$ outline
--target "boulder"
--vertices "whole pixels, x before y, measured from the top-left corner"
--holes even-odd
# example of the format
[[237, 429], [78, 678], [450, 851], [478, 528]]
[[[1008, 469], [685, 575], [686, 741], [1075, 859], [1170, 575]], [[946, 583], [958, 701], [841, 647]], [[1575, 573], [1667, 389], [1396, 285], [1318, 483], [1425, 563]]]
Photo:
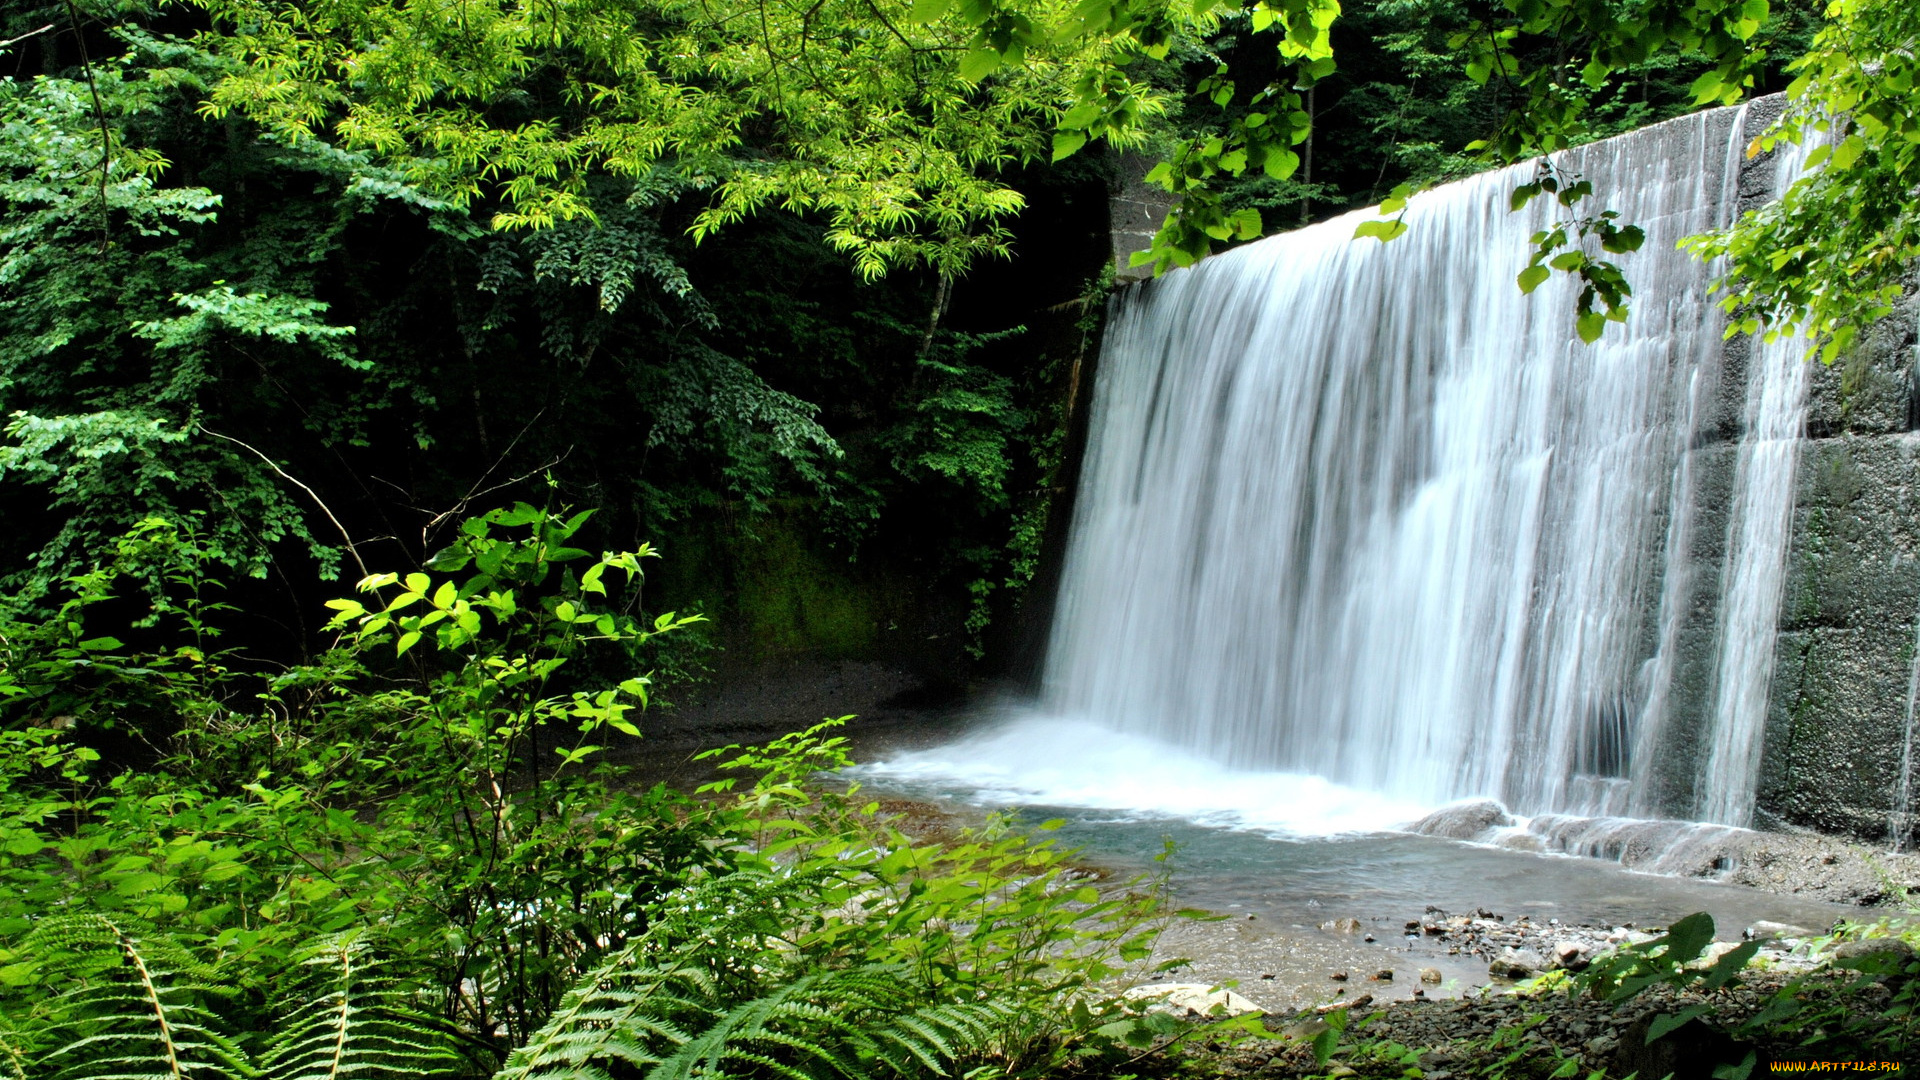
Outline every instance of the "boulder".
[[1200, 983], [1170, 983], [1136, 986], [1126, 991], [1123, 996], [1130, 1001], [1142, 1004], [1149, 1010], [1166, 1012], [1194, 1019], [1221, 1018], [1263, 1014], [1259, 1006], [1230, 990]]
[[1546, 969], [1546, 961], [1534, 950], [1504, 947], [1489, 964], [1489, 972], [1492, 976], [1513, 979], [1528, 979]]
[[1840, 943], [1833, 949], [1830, 958], [1834, 965], [1884, 973], [1898, 972], [1917, 957], [1914, 948], [1902, 939], [1895, 937], [1857, 939]]
[[1459, 803], [1439, 809], [1411, 825], [1409, 831], [1420, 834], [1460, 840], [1478, 839], [1493, 829], [1512, 827], [1516, 823], [1504, 806], [1493, 800], [1487, 799]]
[[1549, 968], [1554, 969], [1562, 969], [1577, 972], [1585, 969], [1591, 963], [1591, 953], [1587, 946], [1577, 941], [1560, 941], [1553, 946]]

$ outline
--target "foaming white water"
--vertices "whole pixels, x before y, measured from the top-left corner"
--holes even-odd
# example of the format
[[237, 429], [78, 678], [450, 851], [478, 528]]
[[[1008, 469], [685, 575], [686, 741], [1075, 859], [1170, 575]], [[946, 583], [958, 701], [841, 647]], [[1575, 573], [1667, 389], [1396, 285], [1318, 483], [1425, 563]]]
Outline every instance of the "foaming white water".
[[987, 805], [1018, 804], [1101, 810], [1140, 819], [1175, 818], [1211, 826], [1259, 831], [1293, 837], [1318, 837], [1397, 830], [1423, 816], [1428, 808], [1344, 786], [1310, 774], [1235, 769], [1152, 737], [1116, 731], [1083, 719], [1026, 716], [1012, 719], [947, 745], [852, 769], [852, 780], [883, 780], [892, 788], [943, 794]]
[[1710, 877], [1731, 869], [1761, 835], [1740, 827], [1685, 821], [1549, 814], [1517, 819], [1492, 800], [1468, 800], [1442, 807], [1409, 827], [1411, 832], [1520, 851], [1604, 859], [1641, 872], [1690, 877]]
[[[1387, 245], [1351, 239], [1359, 214], [1251, 245], [1134, 290], [1116, 301], [1103, 350], [1087, 457], [1044, 682], [1043, 712], [1100, 722], [1216, 761], [1234, 776], [1308, 776], [1426, 806], [1483, 795], [1527, 813], [1657, 816], [1696, 813], [1733, 825], [1747, 820], [1769, 681], [1803, 380], [1758, 348], [1744, 417], [1718, 417], [1721, 315], [1706, 292], [1710, 271], [1674, 247], [1679, 238], [1726, 224], [1739, 198], [1743, 112], [1728, 110], [1685, 118], [1557, 157], [1648, 237], [1640, 252], [1618, 258], [1635, 288], [1632, 317], [1589, 347], [1572, 338], [1576, 285], [1560, 276], [1527, 297], [1514, 286], [1533, 235], [1560, 213], [1549, 198], [1510, 214], [1507, 199], [1526, 167], [1460, 181], [1413, 201], [1406, 236]], [[1705, 662], [1684, 660], [1694, 611], [1700, 477], [1727, 427], [1739, 427], [1730, 533], [1715, 574], [1722, 586]], [[1158, 785], [1162, 763], [1143, 761], [1143, 784]], [[1061, 744], [1059, 754], [1099, 756], [1102, 748]], [[1706, 671], [1710, 693], [1680, 686]]]
[[[1771, 341], [1751, 340], [1747, 390], [1728, 538], [1727, 570], [1720, 606], [1720, 645], [1707, 761], [1698, 799], [1699, 818], [1741, 827], [1751, 822], [1759, 778], [1764, 723], [1775, 658], [1774, 627], [1783, 594], [1800, 447], [1805, 431], [1809, 341], [1793, 334]], [[1816, 144], [1812, 138], [1795, 152], [1780, 154], [1775, 161], [1774, 190], [1782, 190], [1802, 173], [1806, 156]]]

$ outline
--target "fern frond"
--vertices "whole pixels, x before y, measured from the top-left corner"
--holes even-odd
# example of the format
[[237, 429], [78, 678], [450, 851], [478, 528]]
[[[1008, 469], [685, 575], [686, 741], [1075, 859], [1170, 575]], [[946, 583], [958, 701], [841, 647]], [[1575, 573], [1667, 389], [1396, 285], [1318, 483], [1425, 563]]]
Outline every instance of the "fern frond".
[[217, 1018], [202, 1002], [223, 992], [206, 967], [165, 937], [102, 915], [75, 915], [42, 921], [22, 942], [22, 952], [40, 958], [40, 976], [53, 986], [41, 1039], [50, 1048], [39, 1063], [53, 1080], [240, 1080], [251, 1075], [241, 1051], [216, 1030]]
[[963, 1075], [965, 1065], [998, 1054], [1019, 1010], [994, 1001], [952, 1001], [957, 985], [930, 986], [908, 964], [848, 963], [846, 958], [796, 953], [781, 935], [819, 910], [823, 896], [844, 897], [846, 883], [830, 867], [810, 876], [763, 868], [734, 873], [683, 891], [648, 930], [574, 986], [546, 1026], [514, 1054], [496, 1080], [604, 1080], [631, 1072], [653, 1080], [908, 1080]]
[[773, 959], [769, 944], [818, 891], [822, 875], [792, 875], [763, 869], [738, 872], [700, 882], [667, 900], [651, 926], [574, 985], [544, 1027], [513, 1054], [495, 1080], [607, 1080], [606, 1064], [617, 1061], [636, 1068], [656, 1069], [726, 1014], [732, 1001], [759, 996], [753, 990], [763, 975], [753, 972], [754, 962]]
[[348, 1077], [432, 1077], [456, 1073], [461, 1062], [446, 1041], [439, 1021], [411, 1007], [411, 990], [391, 975], [365, 931], [328, 934], [307, 943], [290, 958], [287, 977], [276, 994], [285, 1009], [279, 1034], [270, 1042], [261, 1065], [261, 1080], [343, 1080]]
[[26, 1065], [33, 1051], [31, 1030], [20, 1025], [4, 1012], [0, 1012], [0, 1075], [9, 1080], [27, 1080]]

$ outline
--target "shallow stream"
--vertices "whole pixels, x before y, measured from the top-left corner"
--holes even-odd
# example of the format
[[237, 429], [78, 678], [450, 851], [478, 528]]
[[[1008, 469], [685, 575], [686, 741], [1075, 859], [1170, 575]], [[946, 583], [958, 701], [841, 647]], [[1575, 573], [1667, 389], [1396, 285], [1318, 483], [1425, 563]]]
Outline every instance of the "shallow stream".
[[[1662, 926], [1691, 911], [1709, 911], [1726, 939], [1761, 919], [1824, 930], [1840, 917], [1862, 917], [1861, 909], [1704, 880], [1639, 873], [1600, 859], [1527, 853], [1409, 833], [1400, 829], [1433, 809], [1335, 785], [1317, 777], [1230, 770], [1177, 748], [1083, 723], [1004, 711], [941, 744], [909, 749], [869, 745], [854, 777], [870, 792], [963, 810], [1014, 809], [1030, 822], [1061, 818], [1060, 841], [1083, 850], [1085, 860], [1125, 876], [1152, 871], [1168, 840], [1172, 843], [1176, 902], [1233, 916], [1224, 922], [1178, 927], [1164, 950], [1194, 957], [1193, 981], [1238, 980], [1241, 993], [1272, 1009], [1367, 992], [1378, 998], [1411, 996], [1420, 967], [1439, 969], [1445, 985], [1428, 993], [1456, 992], [1488, 982], [1485, 958], [1450, 953], [1447, 941], [1406, 932], [1407, 922], [1431, 918], [1434, 907], [1452, 915], [1486, 912], [1546, 925]], [[1345, 917], [1361, 922], [1358, 934], [1322, 929]], [[1397, 972], [1391, 982], [1370, 978], [1383, 969]], [[1350, 973], [1344, 984], [1329, 979], [1336, 970]]]

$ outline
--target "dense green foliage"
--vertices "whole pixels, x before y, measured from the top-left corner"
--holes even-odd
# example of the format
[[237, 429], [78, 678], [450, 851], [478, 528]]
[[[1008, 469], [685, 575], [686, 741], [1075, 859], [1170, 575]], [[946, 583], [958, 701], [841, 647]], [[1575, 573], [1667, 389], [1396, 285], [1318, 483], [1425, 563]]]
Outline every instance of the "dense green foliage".
[[[618, 3], [435, 6], [351, 0], [326, 4], [210, 0], [211, 48], [246, 65], [212, 87], [210, 116], [240, 112], [294, 143], [320, 135], [395, 162], [412, 182], [462, 204], [498, 197], [495, 225], [548, 225], [601, 212], [586, 183], [596, 171], [643, 183], [660, 175], [711, 194], [690, 228], [698, 238], [772, 206], [822, 217], [828, 242], [870, 279], [893, 267], [927, 264], [951, 278], [983, 254], [1006, 253], [1006, 222], [1025, 200], [994, 174], [1040, 155], [1062, 98], [1111, 50], [1027, 38], [1001, 78], [982, 81], [1001, 61], [983, 49], [962, 55], [970, 35], [929, 18], [941, 4], [889, 12], [863, 0], [806, 4]], [[1022, 14], [1022, 20], [1055, 22], [1068, 9], [1059, 1]]]
[[[743, 793], [721, 780], [699, 797], [632, 784], [595, 741], [628, 731], [648, 695], [638, 647], [688, 620], [626, 615], [646, 551], [593, 555], [568, 545], [587, 515], [553, 516], [523, 506], [466, 522], [431, 574], [369, 575], [361, 599], [335, 601], [338, 646], [314, 664], [275, 674], [216, 646], [202, 550], [156, 523], [124, 542], [120, 564], [73, 583], [74, 597], [52, 621], [0, 626], [0, 877], [0, 1039], [27, 1076], [94, 1076], [113, 1071], [200, 1075], [330, 1076], [355, 1059], [379, 1075], [487, 1075], [508, 1059], [510, 1075], [551, 1076], [613, 1054], [676, 1076], [703, 1060], [747, 1076], [775, 1058], [806, 1075], [944, 1075], [960, 1059], [1016, 1076], [1122, 1050], [1134, 1030], [1097, 988], [1151, 944], [1153, 895], [1107, 896], [1075, 881], [1061, 851], [1003, 826], [938, 845], [913, 841], [855, 800], [802, 786], [813, 773], [845, 764], [843, 741], [815, 733], [715, 752], [758, 779]], [[133, 572], [156, 563], [169, 570], [152, 653], [94, 633]]]
[[[1890, 305], [1919, 247], [1911, 9], [1855, 0], [1774, 10], [1763, 0], [1509, 0], [1482, 6], [1450, 0], [879, 0], [430, 4], [381, 0], [202, 0], [168, 7], [65, 1], [10, 7], [0, 25], [14, 73], [0, 81], [0, 513], [0, 924], [0, 1067], [18, 1075], [404, 1075], [901, 1077], [1110, 1071], [1179, 1037], [1166, 1021], [1125, 1017], [1108, 997], [1115, 972], [1145, 955], [1154, 901], [1084, 886], [1057, 849], [1003, 824], [939, 845], [901, 835], [872, 808], [801, 783], [845, 761], [839, 742], [817, 732], [737, 755], [749, 790], [650, 788], [608, 761], [656, 690], [646, 672], [697, 666], [702, 619], [663, 607], [723, 603], [726, 575], [643, 597], [644, 535], [696, 547], [703, 570], [764, 542], [916, 579], [886, 611], [920, 616], [903, 633], [954, 664], [1034, 572], [1053, 514], [1105, 278], [1103, 144], [1159, 154], [1153, 177], [1182, 199], [1146, 260], [1163, 270], [1292, 221], [1385, 199], [1361, 234], [1391, 240], [1417, 187], [1793, 80], [1787, 121], [1755, 149], [1821, 141], [1789, 197], [1698, 247], [1728, 257], [1740, 330], [1812, 329], [1834, 354]], [[1588, 184], [1545, 163], [1514, 199], [1555, 198], [1565, 220], [1540, 235], [1522, 289], [1562, 271], [1583, 279], [1582, 337], [1625, 315], [1631, 286], [1607, 258], [1640, 242]], [[1589, 986], [1610, 994], [1730, 978], [1746, 956], [1697, 973], [1698, 924], [1605, 962]], [[1851, 1050], [1909, 1036], [1797, 988], [1754, 1022]], [[874, 640], [881, 608], [836, 617]]]
[[[2, 33], [30, 35], [15, 51], [48, 70], [0, 84], [7, 182], [0, 184], [0, 402], [10, 437], [0, 451], [0, 498], [17, 527], [0, 544], [0, 582], [31, 600], [108, 553], [125, 528], [156, 514], [194, 531], [216, 560], [266, 584], [239, 582], [252, 645], [292, 660], [313, 648], [316, 578], [358, 573], [356, 546], [397, 564], [417, 564], [444, 541], [450, 522], [550, 481], [569, 501], [605, 508], [593, 527], [603, 545], [700, 537], [709, 563], [752, 539], [755, 521], [782, 504], [807, 509], [809, 542], [846, 560], [868, 549], [892, 552], [938, 595], [958, 596], [914, 640], [982, 623], [989, 611], [970, 598], [1025, 579], [1061, 434], [1060, 381], [1082, 344], [1037, 341], [1020, 323], [1072, 319], [1033, 311], [1099, 288], [1081, 247], [1062, 258], [1075, 269], [1010, 311], [992, 289], [970, 290], [927, 273], [864, 284], [815, 219], [781, 211], [732, 228], [727, 241], [696, 247], [686, 231], [703, 215], [704, 182], [664, 166], [639, 177], [592, 172], [576, 195], [595, 217], [512, 234], [489, 229], [490, 208], [428, 193], [401, 167], [317, 139], [279, 139], [238, 118], [209, 123], [198, 106], [237, 69], [157, 14], [133, 12], [85, 25], [92, 64], [83, 66], [72, 33], [30, 34], [54, 9], [11, 13]], [[1054, 205], [1088, 182], [1065, 174], [1024, 184]], [[710, 585], [669, 602], [721, 604]]]
[[[907, 611], [926, 614], [899, 634], [949, 658], [973, 651], [1031, 573], [1053, 510], [1085, 336], [1060, 332], [1099, 298], [1100, 145], [1139, 146], [1166, 159], [1156, 176], [1182, 197], [1151, 259], [1168, 267], [1277, 226], [1385, 198], [1389, 215], [1427, 182], [1783, 83], [1801, 51], [1807, 109], [1867, 102], [1860, 132], [1791, 199], [1727, 238], [1748, 319], [1802, 317], [1842, 346], [1847, 329], [1883, 310], [1907, 251], [1901, 78], [1848, 82], [1846, 64], [1903, 40], [1898, 15], [1748, 3], [1596, 5], [1374, 0], [1352, 4], [1014, 3], [446, 6], [209, 2], [173, 9], [26, 6], [0, 26], [22, 73], [0, 87], [7, 181], [0, 185], [1, 504], [28, 525], [0, 541], [0, 582], [31, 597], [93, 564], [126, 528], [154, 514], [192, 529], [216, 557], [266, 584], [245, 588], [250, 639], [288, 660], [312, 650], [314, 581], [346, 570], [361, 545], [418, 566], [456, 520], [550, 481], [568, 503], [600, 507], [597, 544], [699, 544], [688, 564], [717, 569], [777, 510], [817, 549], [925, 591], [864, 614], [863, 642]], [[1583, 279], [1582, 336], [1626, 315], [1631, 287], [1609, 258], [1639, 240], [1581, 181], [1546, 168], [1528, 193], [1557, 195], [1565, 220], [1540, 236], [1523, 288], [1560, 271]], [[674, 581], [671, 605], [724, 604], [718, 587]], [[1812, 222], [1845, 208], [1850, 241], [1831, 245]], [[968, 269], [1019, 250], [1013, 267], [967, 277]], [[1405, 226], [1391, 216], [1362, 230], [1388, 240]]]
[[1726, 306], [1744, 316], [1735, 330], [1776, 334], [1798, 327], [1821, 344], [1821, 358], [1831, 364], [1865, 325], [1889, 313], [1920, 250], [1920, 213], [1913, 194], [1920, 185], [1920, 98], [1914, 90], [1920, 76], [1913, 45], [1920, 32], [1920, 17], [1910, 5], [1834, 0], [1808, 52], [1792, 62], [1787, 113], [1778, 127], [1751, 146], [1750, 153], [1805, 146], [1808, 172], [1780, 200], [1753, 213], [1728, 232], [1702, 240], [1695, 248], [1704, 256], [1724, 255], [1731, 260]]

